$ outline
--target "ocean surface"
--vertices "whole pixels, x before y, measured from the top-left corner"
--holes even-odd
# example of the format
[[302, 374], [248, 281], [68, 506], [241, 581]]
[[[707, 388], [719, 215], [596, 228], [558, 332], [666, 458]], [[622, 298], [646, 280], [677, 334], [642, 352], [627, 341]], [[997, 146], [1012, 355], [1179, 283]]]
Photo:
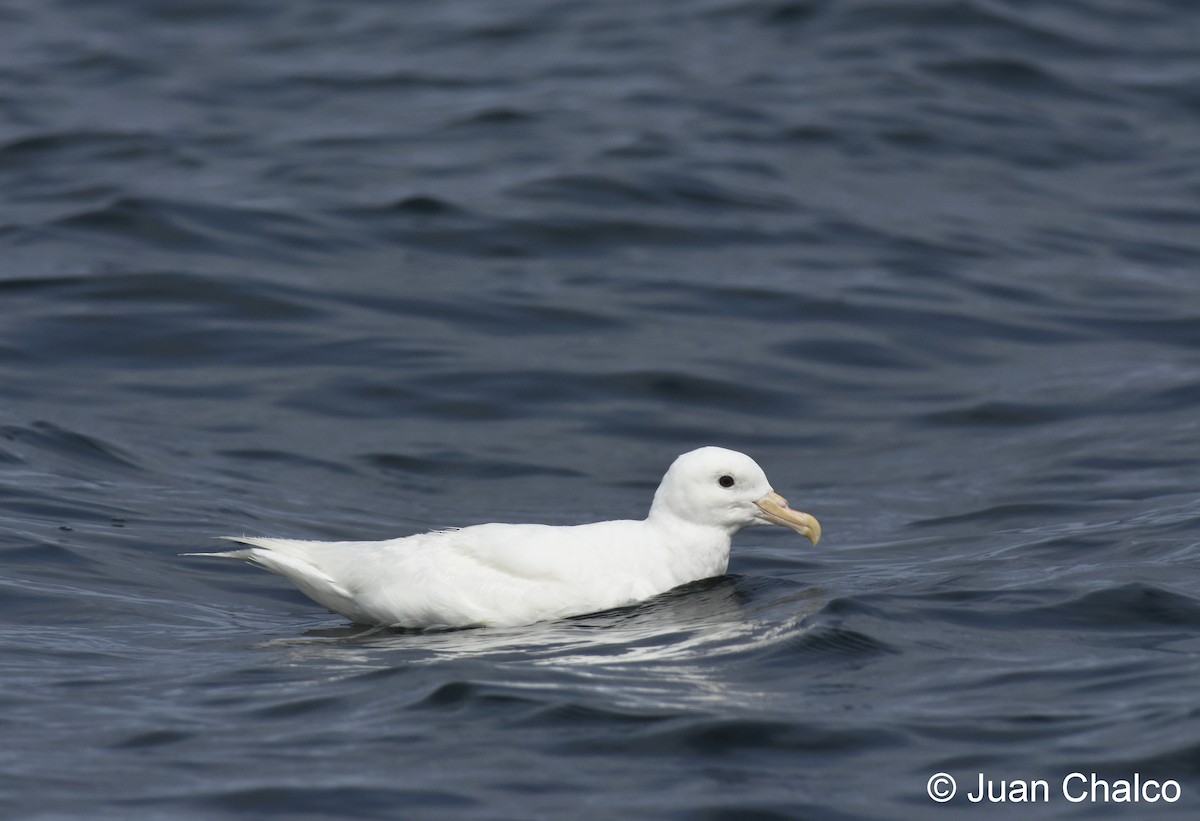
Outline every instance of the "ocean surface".
[[[392, 3], [16, 0], [0, 4], [0, 817], [7, 819], [681, 819], [1199, 818], [1200, 799], [1200, 5], [1190, 0], [732, 0]], [[274, 576], [247, 566], [179, 557], [227, 534], [366, 540], [489, 521], [565, 523], [643, 516], [662, 473], [678, 453], [711, 443], [749, 452], [792, 504], [821, 518], [826, 537], [816, 549], [784, 529], [755, 528], [736, 537], [730, 573], [619, 611], [524, 628], [365, 635]], [[981, 774], [1011, 797], [1033, 802], [970, 801]]]

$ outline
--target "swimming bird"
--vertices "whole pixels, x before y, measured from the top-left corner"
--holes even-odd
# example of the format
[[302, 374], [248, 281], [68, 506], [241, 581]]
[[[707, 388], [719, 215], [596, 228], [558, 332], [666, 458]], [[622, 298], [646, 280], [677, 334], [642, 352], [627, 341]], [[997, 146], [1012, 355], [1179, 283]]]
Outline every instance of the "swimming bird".
[[760, 466], [746, 454], [710, 445], [682, 454], [668, 467], [644, 520], [616, 520], [569, 526], [492, 523], [429, 532], [390, 540], [332, 542], [241, 536], [225, 538], [248, 547], [223, 552], [183, 554], [243, 560], [285, 577], [315, 601], [358, 624], [402, 628], [516, 626], [596, 612], [642, 601], [684, 584], [726, 573], [732, 536], [745, 527], [772, 524], [789, 527], [816, 545], [822, 531], [816, 518], [790, 508], [786, 500], [773, 490]]

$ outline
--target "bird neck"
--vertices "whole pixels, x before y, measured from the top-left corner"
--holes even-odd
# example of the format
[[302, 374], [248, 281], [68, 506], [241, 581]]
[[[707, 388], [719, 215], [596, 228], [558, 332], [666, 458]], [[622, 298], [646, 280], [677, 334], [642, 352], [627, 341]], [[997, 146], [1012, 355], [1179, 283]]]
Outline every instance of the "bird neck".
[[674, 583], [679, 584], [725, 574], [728, 564], [732, 533], [727, 529], [718, 525], [696, 523], [682, 518], [667, 509], [652, 509], [645, 523], [660, 534], [658, 544], [674, 558], [672, 563], [678, 576]]
[[693, 519], [687, 518], [677, 513], [667, 504], [660, 504], [656, 498], [649, 511], [646, 521], [655, 525], [668, 528], [672, 531], [682, 533], [689, 533], [693, 538], [702, 532], [720, 532], [729, 541], [743, 526], [722, 523], [714, 521], [710, 522], [698, 522]]

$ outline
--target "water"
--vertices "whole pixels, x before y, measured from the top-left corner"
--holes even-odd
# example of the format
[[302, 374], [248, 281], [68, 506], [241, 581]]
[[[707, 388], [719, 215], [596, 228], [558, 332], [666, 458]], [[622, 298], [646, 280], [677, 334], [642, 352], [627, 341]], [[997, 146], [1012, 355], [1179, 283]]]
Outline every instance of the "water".
[[[1183, 0], [580, 3], [25, 2], [0, 9], [0, 799], [4, 818], [1194, 818], [1200, 810], [1200, 504], [1196, 492], [1200, 389], [1200, 12]], [[731, 446], [756, 456], [781, 493], [822, 520], [827, 538], [814, 550], [786, 531], [749, 530], [736, 540], [730, 575], [621, 611], [523, 629], [363, 635], [265, 572], [177, 557], [227, 533], [369, 539], [492, 520], [562, 523], [640, 515], [673, 456], [703, 443]], [[1175, 803], [1071, 803], [1059, 790], [1068, 773], [1179, 782]], [[1020, 806], [969, 802], [977, 777], [1049, 783], [1048, 801]], [[925, 792], [937, 772], [958, 778], [958, 796], [941, 808]]]

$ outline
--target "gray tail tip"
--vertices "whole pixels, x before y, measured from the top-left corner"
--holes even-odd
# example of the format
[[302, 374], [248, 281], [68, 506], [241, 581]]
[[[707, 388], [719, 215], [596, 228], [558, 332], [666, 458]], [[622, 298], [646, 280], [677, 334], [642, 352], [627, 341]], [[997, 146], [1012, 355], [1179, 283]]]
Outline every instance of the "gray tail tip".
[[215, 557], [242, 558], [249, 548], [249, 543], [242, 540], [249, 537], [229, 536], [220, 536], [212, 537], [220, 540], [229, 541], [246, 545], [248, 547], [238, 550], [203, 552], [185, 552], [177, 555], [181, 556]]

